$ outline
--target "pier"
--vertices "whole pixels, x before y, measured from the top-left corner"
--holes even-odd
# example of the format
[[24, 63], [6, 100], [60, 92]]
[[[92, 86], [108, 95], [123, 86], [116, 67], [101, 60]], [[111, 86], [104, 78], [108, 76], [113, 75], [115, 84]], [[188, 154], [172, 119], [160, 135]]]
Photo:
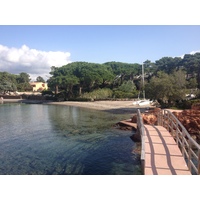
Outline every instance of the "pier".
[[144, 124], [139, 108], [137, 114], [137, 130], [141, 137], [141, 157], [142, 171], [144, 175], [193, 175], [195, 174], [200, 175], [200, 146], [190, 135], [180, 122], [170, 111], [166, 110], [162, 110], [157, 113], [157, 125], [146, 125]]

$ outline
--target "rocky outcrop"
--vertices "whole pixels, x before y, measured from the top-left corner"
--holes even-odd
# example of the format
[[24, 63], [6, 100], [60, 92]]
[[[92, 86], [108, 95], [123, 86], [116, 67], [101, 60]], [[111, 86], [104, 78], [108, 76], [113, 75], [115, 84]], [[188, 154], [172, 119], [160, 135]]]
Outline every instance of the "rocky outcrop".
[[[200, 144], [200, 103], [198, 104], [194, 104], [191, 109], [177, 112], [176, 111], [172, 112], [182, 124], [186, 129], [191, 136]], [[160, 110], [160, 108], [156, 108], [154, 109], [142, 114], [144, 124], [155, 125], [157, 125], [157, 114]]]
[[[141, 114], [143, 119], [144, 124], [148, 124], [152, 125], [157, 123], [157, 113], [162, 109], [158, 108], [154, 108], [154, 109], [149, 110], [144, 113]], [[137, 114], [136, 114], [131, 118], [131, 122], [133, 123], [137, 123]]]
[[189, 110], [185, 110], [181, 112], [173, 112], [173, 113], [186, 129], [191, 136], [200, 144], [200, 104], [196, 104], [191, 107], [193, 108]]
[[[143, 119], [143, 123], [146, 124], [151, 124], [149, 125], [157, 124], [157, 113], [162, 109], [158, 108], [154, 108], [154, 109], [149, 110], [146, 112], [141, 114]], [[135, 142], [141, 142], [141, 137], [138, 131], [135, 131], [137, 132], [133, 134], [130, 138]], [[137, 114], [136, 114], [131, 118], [131, 122], [136, 124], [137, 122]]]
[[[178, 112], [174, 111], [172, 112], [182, 124], [186, 129], [191, 136], [200, 144], [200, 104], [194, 104], [191, 109], [187, 110], [180, 111]], [[155, 109], [149, 110], [146, 112], [142, 113], [142, 116], [144, 124], [153, 125], [157, 125], [157, 116], [158, 112], [162, 109], [158, 108], [153, 108]], [[131, 122], [136, 124], [137, 122], [137, 114], [133, 115], [130, 121]], [[139, 141], [139, 135], [135, 134], [132, 139], [135, 141]], [[128, 129], [126, 124], [120, 129], [126, 130], [130, 130], [130, 125]]]
[[197, 104], [193, 104], [191, 107], [192, 110], [200, 110], [200, 103], [195, 103]]
[[162, 109], [158, 108], [153, 108], [155, 109], [149, 110], [149, 111], [142, 114], [144, 124], [152, 125], [156, 125], [157, 123], [157, 116], [158, 112]]
[[137, 123], [137, 114], [134, 114], [131, 119], [132, 124], [133, 123]]
[[192, 110], [185, 110], [179, 113], [175, 112], [172, 113], [178, 118], [178, 119], [187, 130], [190, 134], [199, 134], [200, 132], [200, 110], [194, 110], [190, 109]]

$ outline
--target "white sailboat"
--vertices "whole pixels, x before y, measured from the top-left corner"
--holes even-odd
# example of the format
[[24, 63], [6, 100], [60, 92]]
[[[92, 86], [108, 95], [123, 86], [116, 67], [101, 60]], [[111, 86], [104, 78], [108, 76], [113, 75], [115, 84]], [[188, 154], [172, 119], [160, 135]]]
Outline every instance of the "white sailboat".
[[145, 95], [144, 84], [144, 67], [142, 63], [142, 77], [143, 91], [143, 99], [139, 99], [139, 95], [138, 98], [138, 100], [134, 101], [133, 100], [133, 105], [136, 106], [149, 106], [154, 102], [149, 100], [150, 99], [145, 99]]
[[133, 105], [142, 106], [150, 106], [152, 103], [153, 102], [147, 99], [142, 99], [144, 100], [138, 100], [133, 102]]
[[146, 98], [142, 99], [139, 99], [135, 101], [134, 100], [132, 104], [135, 106], [149, 106], [154, 102], [148, 99], [144, 99]]

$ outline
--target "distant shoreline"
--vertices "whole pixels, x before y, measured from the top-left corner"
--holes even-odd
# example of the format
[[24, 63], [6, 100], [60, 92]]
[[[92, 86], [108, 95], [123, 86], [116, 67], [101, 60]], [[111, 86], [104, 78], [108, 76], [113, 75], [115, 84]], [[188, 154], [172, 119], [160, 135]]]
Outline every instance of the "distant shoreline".
[[70, 101], [58, 102], [52, 102], [46, 103], [44, 104], [54, 105], [71, 106], [84, 108], [98, 110], [105, 111], [116, 114], [135, 114], [138, 108], [146, 110], [146, 108], [144, 107], [136, 107], [132, 105], [133, 101], [127, 100], [129, 101], [103, 101], [85, 102]]
[[[34, 100], [20, 99], [3, 99], [3, 101], [0, 101], [2, 103], [29, 103], [32, 104], [30, 103], [37, 104], [43, 104], [44, 102], [43, 100]], [[44, 101], [46, 102], [50, 102], [48, 101]]]
[[19, 103], [23, 101], [23, 99], [5, 99], [5, 98], [0, 102], [5, 102], [6, 103], [11, 102], [15, 103], [19, 102]]
[[135, 114], [138, 108], [146, 110], [146, 108], [144, 107], [137, 107], [133, 106], [133, 102], [132, 100], [116, 101], [109, 101], [111, 100], [105, 101], [99, 101], [87, 102], [71, 101], [55, 102], [51, 101], [33, 100], [15, 99], [3, 99], [3, 102], [8, 103], [24, 103], [37, 104], [51, 105], [68, 106], [79, 107], [83, 108], [90, 109], [105, 111], [116, 114]]

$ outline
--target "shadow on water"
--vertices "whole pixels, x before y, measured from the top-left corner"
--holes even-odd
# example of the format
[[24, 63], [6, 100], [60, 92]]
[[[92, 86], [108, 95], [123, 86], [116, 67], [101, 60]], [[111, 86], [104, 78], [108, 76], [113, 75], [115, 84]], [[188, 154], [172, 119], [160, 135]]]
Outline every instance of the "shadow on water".
[[108, 109], [102, 110], [108, 113], [115, 114], [133, 114], [137, 113], [137, 109], [138, 109], [142, 110], [140, 111], [143, 112], [149, 109], [147, 106], [147, 108], [141, 107], [137, 107], [139, 108], [124, 108], [112, 109]]

